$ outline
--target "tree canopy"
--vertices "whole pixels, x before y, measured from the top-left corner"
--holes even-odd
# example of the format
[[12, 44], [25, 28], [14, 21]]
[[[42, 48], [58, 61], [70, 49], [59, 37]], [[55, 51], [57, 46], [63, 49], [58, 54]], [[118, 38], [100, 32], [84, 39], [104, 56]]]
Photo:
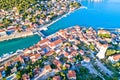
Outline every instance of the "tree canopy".
[[0, 9], [7, 10], [9, 10], [13, 8], [14, 7], [16, 7], [18, 11], [24, 11], [35, 4], [39, 1], [43, 1], [41, 0], [0, 0]]

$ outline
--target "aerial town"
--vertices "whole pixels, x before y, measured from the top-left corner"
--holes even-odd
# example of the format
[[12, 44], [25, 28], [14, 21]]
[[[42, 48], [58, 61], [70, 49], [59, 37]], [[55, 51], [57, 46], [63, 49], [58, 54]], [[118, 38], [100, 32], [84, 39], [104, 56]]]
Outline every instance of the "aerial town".
[[120, 36], [109, 32], [110, 31], [104, 30], [102, 29], [97, 31], [95, 30], [91, 27], [87, 29], [88, 28], [78, 26], [74, 26], [74, 27], [67, 28], [63, 30], [61, 30], [43, 39], [33, 46], [26, 49], [22, 51], [21, 50], [16, 52], [17, 55], [11, 56], [11, 58], [5, 61], [0, 63], [0, 77], [4, 79], [21, 80], [31, 80], [29, 79], [38, 80], [95, 80], [93, 79], [102, 80], [118, 80], [120, 73], [119, 75], [120, 67], [119, 69], [120, 63], [119, 65], [120, 55]]
[[73, 2], [68, 0], [59, 0], [61, 1], [51, 0], [53, 1], [49, 0], [51, 1], [44, 1], [36, 2], [38, 3], [34, 4], [34, 7], [32, 7], [28, 8], [25, 12], [21, 13], [20, 12], [16, 7], [12, 7], [14, 8], [11, 10], [4, 11], [6, 10], [0, 10], [0, 41], [2, 41], [16, 38], [28, 36], [32, 35], [36, 32], [43, 27], [45, 28], [44, 25], [48, 24], [55, 20], [55, 19], [59, 18], [63, 15], [69, 13], [67, 12], [71, 12], [78, 8], [80, 8], [81, 5], [77, 2]]
[[119, 11], [120, 5], [120, 0], [0, 0], [0, 80], [120, 80], [120, 21], [120, 9]]

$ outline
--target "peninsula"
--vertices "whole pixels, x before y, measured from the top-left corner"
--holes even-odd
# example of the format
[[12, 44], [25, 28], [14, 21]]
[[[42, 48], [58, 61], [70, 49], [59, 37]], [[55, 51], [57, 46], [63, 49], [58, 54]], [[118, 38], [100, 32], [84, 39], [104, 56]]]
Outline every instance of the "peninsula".
[[0, 70], [0, 76], [4, 79], [11, 79], [11, 80], [15, 79], [19, 80], [23, 79], [24, 80], [28, 79], [41, 80], [64, 80], [62, 79], [69, 80], [73, 79], [76, 80], [84, 80], [91, 79], [89, 80], [99, 79], [97, 80], [119, 79], [119, 71], [120, 69], [118, 64], [120, 64], [119, 62], [120, 58], [120, 36], [109, 32], [110, 31], [105, 30], [101, 30], [95, 31], [92, 27], [88, 28], [88, 29], [84, 27], [75, 26], [62, 30], [61, 30], [52, 35], [47, 37], [44, 39], [40, 41], [35, 45], [28, 48], [24, 50], [17, 51], [11, 58], [7, 60], [1, 61]]
[[120, 35], [119, 30], [120, 22], [119, 24], [120, 18], [120, 9], [119, 11], [120, 5], [119, 6], [120, 0], [0, 0], [0, 80], [120, 80]]

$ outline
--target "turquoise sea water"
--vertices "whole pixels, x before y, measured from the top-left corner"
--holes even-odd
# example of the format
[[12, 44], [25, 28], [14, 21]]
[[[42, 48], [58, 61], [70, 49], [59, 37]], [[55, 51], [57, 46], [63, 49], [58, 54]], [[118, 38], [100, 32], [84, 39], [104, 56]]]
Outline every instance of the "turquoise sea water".
[[31, 36], [24, 38], [20, 38], [6, 41], [0, 42], [0, 56], [1, 56], [5, 53], [14, 52], [18, 49], [21, 49], [26, 48], [35, 44], [40, 40], [40, 37], [37, 35], [33, 35], [35, 36]]
[[[80, 9], [74, 12], [67, 16], [68, 17], [63, 18], [55, 23], [53, 25], [49, 26], [48, 30], [44, 31], [42, 31], [46, 36], [50, 35], [56, 32], [61, 29], [67, 28], [75, 25], [90, 27], [91, 26], [95, 28], [120, 28], [120, 0], [104, 0], [101, 2], [93, 2], [93, 0], [83, 0], [79, 2], [83, 4], [82, 5], [87, 7], [87, 9]], [[17, 51], [15, 50], [20, 49], [28, 47], [36, 43], [40, 40], [40, 37], [36, 35], [35, 36], [25, 37], [27, 38], [22, 38], [6, 41], [0, 42], [0, 55], [13, 51]]]
[[83, 4], [82, 5], [87, 7], [87, 9], [80, 9], [72, 13], [68, 16], [60, 20], [54, 24], [49, 27], [47, 31], [43, 31], [44, 34], [47, 35], [53, 34], [55, 32], [61, 29], [62, 29], [72, 26], [76, 25], [89, 27], [91, 26], [95, 28], [120, 28], [120, 0], [104, 0], [100, 2], [93, 2], [93, 0], [83, 0], [79, 2]]

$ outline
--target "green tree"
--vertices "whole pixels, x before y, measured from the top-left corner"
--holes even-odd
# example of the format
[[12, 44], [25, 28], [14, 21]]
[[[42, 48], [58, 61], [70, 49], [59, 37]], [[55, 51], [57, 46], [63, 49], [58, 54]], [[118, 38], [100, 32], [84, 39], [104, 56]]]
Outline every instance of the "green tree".
[[20, 71], [18, 71], [16, 75], [16, 79], [19, 80], [21, 80], [22, 75]]
[[61, 57], [60, 60], [62, 62], [67, 62], [68, 58], [64, 57]]
[[79, 54], [76, 56], [75, 57], [76, 59], [80, 61], [84, 60], [83, 59], [83, 57]]
[[111, 38], [111, 35], [109, 34], [98, 34], [99, 37], [104, 38]]
[[47, 78], [47, 80], [52, 80], [52, 77], [48, 77], [50, 78]]
[[50, 65], [52, 69], [56, 69], [58, 67], [54, 64], [52, 64]]
[[109, 48], [106, 52], [106, 55], [107, 57], [112, 55], [116, 53], [116, 50], [110, 49]]
[[95, 51], [95, 46], [92, 44], [90, 44], [89, 47], [91, 50]]
[[86, 68], [82, 66], [81, 66], [79, 70], [80, 74], [83, 75], [87, 75], [89, 72], [90, 71]]
[[6, 78], [2, 78], [2, 80], [6, 80]]
[[5, 69], [5, 71], [7, 76], [10, 75], [11, 71], [11, 67], [9, 66], [8, 65]]
[[31, 77], [29, 78], [33, 78], [34, 74], [33, 76], [33, 72], [29, 72], [28, 75]]

